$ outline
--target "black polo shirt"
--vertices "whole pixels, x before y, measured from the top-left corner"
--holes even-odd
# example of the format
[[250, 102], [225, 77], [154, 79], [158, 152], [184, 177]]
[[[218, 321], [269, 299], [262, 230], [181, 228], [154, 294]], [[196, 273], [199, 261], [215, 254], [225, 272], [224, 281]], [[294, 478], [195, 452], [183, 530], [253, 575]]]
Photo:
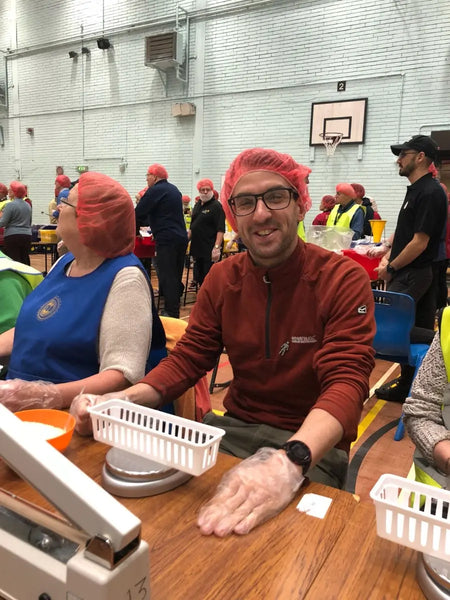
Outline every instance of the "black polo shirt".
[[440, 183], [430, 174], [426, 174], [407, 188], [407, 192], [399, 214], [391, 252], [390, 261], [394, 260], [412, 239], [415, 233], [426, 233], [430, 238], [427, 248], [407, 266], [415, 268], [424, 267], [431, 264], [436, 257], [438, 252], [440, 236], [447, 219], [447, 197]]
[[203, 204], [199, 200], [195, 205], [192, 212], [191, 223], [190, 227], [191, 233], [191, 241], [190, 252], [193, 257], [210, 257], [216, 238], [217, 232], [225, 232], [225, 215], [220, 202], [213, 198]]

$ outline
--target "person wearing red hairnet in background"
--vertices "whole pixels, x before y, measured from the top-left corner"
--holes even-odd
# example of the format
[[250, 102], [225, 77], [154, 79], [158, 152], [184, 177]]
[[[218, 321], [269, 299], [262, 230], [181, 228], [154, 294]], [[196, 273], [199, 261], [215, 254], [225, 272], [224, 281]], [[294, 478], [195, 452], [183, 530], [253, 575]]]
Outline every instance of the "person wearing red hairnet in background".
[[0, 335], [0, 357], [10, 356], [7, 381], [0, 383], [0, 402], [13, 411], [28, 408], [66, 408], [80, 392], [99, 394], [120, 390], [139, 380], [149, 368], [165, 355], [165, 338], [161, 323], [154, 308], [150, 282], [140, 262], [133, 254], [135, 235], [134, 207], [130, 196], [121, 185], [106, 175], [90, 172], [83, 174], [66, 199], [61, 199], [57, 232], [64, 240], [69, 252], [57, 261], [45, 279], [24, 301], [15, 327]]
[[352, 183], [351, 185], [355, 191], [356, 197], [356, 203], [360, 205], [364, 212], [364, 227], [363, 232], [365, 236], [372, 236], [372, 230], [371, 226], [370, 221], [380, 217], [375, 217], [374, 210], [371, 203], [370, 199], [365, 196], [365, 190], [364, 186], [358, 183]]
[[189, 233], [190, 245], [190, 255], [195, 259], [193, 272], [194, 280], [198, 286], [202, 285], [204, 279], [210, 270], [212, 264], [220, 260], [224, 234], [225, 230], [225, 215], [221, 205], [214, 195], [214, 187], [211, 179], [202, 179], [197, 183], [200, 199], [193, 208]]
[[372, 342], [375, 330], [372, 290], [366, 272], [354, 261], [298, 239], [297, 227], [310, 203], [305, 177], [309, 169], [297, 163], [291, 156], [268, 149], [254, 148], [242, 152], [233, 162], [226, 173], [220, 197], [229, 223], [242, 239], [248, 250], [213, 265], [200, 290], [184, 336], [169, 356], [136, 385], [126, 390], [128, 400], [157, 407], [186, 390], [213, 367], [225, 345], [235, 376], [226, 392], [224, 417], [209, 412], [203, 421], [226, 430], [220, 450], [245, 459], [225, 475], [214, 497], [199, 513], [198, 524], [202, 534], [224, 536], [230, 533], [244, 534], [281, 510], [291, 501], [306, 477], [339, 488], [345, 484], [350, 444], [355, 439], [364, 399], [368, 393], [369, 376], [374, 365]]
[[31, 205], [24, 200], [27, 192], [25, 185], [18, 181], [14, 181], [10, 183], [8, 194], [12, 201], [5, 205], [1, 214], [0, 221], [0, 227], [4, 227], [4, 251], [10, 258], [23, 264], [30, 265], [29, 253], [30, 251], [32, 238], [31, 231]]
[[188, 241], [182, 206], [181, 193], [176, 186], [167, 181], [168, 173], [164, 166], [157, 164], [149, 165], [147, 173], [147, 180], [148, 188], [135, 208], [137, 234], [140, 226], [149, 224], [156, 244], [156, 261], [160, 295], [164, 296], [164, 309], [160, 314], [179, 319], [180, 299], [184, 289], [182, 278]]
[[7, 186], [2, 183], [0, 183], [0, 214], [6, 204], [12, 201], [8, 196], [8, 190]]
[[322, 197], [319, 209], [323, 211], [317, 215], [313, 220], [312, 225], [317, 225], [326, 226], [327, 220], [331, 211], [336, 204], [336, 200], [334, 196], [330, 195], [326, 195]]
[[326, 225], [329, 227], [335, 227], [353, 230], [354, 233], [352, 239], [356, 240], [364, 237], [363, 231], [364, 227], [364, 211], [356, 201], [356, 194], [351, 184], [345, 183], [340, 183], [336, 185], [336, 204], [329, 214]]

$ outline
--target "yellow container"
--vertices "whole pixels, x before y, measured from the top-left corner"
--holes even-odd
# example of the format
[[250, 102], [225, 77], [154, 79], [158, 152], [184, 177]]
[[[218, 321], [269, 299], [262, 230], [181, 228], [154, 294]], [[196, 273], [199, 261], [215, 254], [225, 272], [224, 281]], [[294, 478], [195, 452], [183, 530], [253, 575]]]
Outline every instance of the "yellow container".
[[57, 243], [57, 237], [56, 230], [54, 229], [41, 229], [39, 230], [40, 238], [41, 242], [46, 243]]
[[383, 233], [386, 222], [386, 220], [382, 220], [378, 219], [379, 220], [369, 220], [370, 225], [371, 225], [373, 240], [374, 243], [378, 243], [381, 242], [382, 233]]

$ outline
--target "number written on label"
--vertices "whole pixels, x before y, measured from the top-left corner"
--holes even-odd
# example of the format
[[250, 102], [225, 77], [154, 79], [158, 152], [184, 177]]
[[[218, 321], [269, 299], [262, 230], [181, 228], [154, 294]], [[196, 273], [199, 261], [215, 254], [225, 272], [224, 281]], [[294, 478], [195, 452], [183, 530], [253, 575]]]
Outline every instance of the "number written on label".
[[134, 584], [133, 588], [127, 590], [126, 600], [144, 600], [149, 598], [148, 590], [146, 584], [147, 577], [144, 577]]

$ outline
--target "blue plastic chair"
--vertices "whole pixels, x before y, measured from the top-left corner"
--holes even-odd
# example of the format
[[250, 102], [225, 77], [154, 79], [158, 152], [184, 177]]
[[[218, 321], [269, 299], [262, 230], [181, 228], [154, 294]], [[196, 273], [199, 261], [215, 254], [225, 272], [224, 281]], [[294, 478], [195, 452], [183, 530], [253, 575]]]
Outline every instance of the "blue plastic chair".
[[[414, 378], [430, 346], [426, 344], [411, 344], [410, 335], [415, 319], [415, 303], [412, 297], [406, 294], [386, 291], [373, 290], [375, 305], [376, 335], [373, 344], [377, 358], [402, 364], [407, 364], [415, 368]], [[394, 439], [399, 442], [404, 436], [404, 429], [403, 418], [401, 417], [395, 433]]]

